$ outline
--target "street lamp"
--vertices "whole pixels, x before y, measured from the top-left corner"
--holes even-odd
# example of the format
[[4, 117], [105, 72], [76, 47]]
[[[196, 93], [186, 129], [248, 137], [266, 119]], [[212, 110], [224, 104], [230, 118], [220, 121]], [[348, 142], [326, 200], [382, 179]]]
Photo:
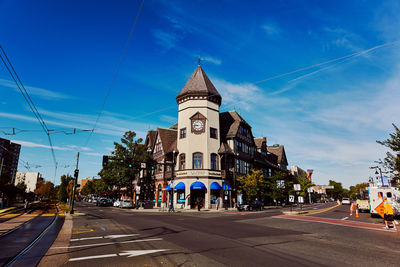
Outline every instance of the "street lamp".
[[[380, 175], [382, 186], [385, 186], [383, 184], [383, 180], [381, 168], [378, 166], [372, 166], [374, 167], [369, 167], [370, 169], [379, 169]], [[379, 175], [378, 170], [376, 170], [375, 174], [378, 175], [378, 173]]]
[[175, 158], [175, 152], [177, 151], [173, 150], [172, 153], [172, 162], [171, 179], [171, 207], [173, 212], [174, 210], [174, 189], [173, 185], [174, 179], [174, 174]]

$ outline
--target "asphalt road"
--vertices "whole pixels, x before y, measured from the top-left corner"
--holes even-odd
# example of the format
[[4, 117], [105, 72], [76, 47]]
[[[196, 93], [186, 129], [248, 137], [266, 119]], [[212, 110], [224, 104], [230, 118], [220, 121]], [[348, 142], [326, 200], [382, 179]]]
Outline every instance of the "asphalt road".
[[[392, 231], [384, 231], [379, 225], [372, 229], [364, 229], [356, 225], [351, 227], [340, 223], [346, 214], [347, 206], [341, 206], [319, 214], [313, 214], [312, 217], [321, 218], [336, 218], [339, 223], [331, 223], [302, 220], [301, 216], [294, 219], [281, 217], [281, 210], [271, 210], [262, 212], [246, 213], [231, 212], [215, 213], [208, 212], [176, 213], [140, 212], [109, 207], [96, 207], [87, 203], [77, 203], [78, 212], [82, 214], [73, 218], [73, 234], [68, 248], [69, 266], [229, 266], [399, 266], [400, 258], [400, 235]], [[375, 223], [381, 223], [378, 218]]]

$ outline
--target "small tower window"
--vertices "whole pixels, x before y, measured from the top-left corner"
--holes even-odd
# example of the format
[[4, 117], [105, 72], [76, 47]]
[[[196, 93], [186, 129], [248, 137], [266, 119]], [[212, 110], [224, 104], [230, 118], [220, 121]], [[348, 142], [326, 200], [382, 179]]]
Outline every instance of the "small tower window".
[[182, 128], [181, 130], [180, 128], [180, 138], [183, 139], [181, 138], [186, 138], [186, 128]]
[[211, 154], [211, 169], [213, 170], [217, 170], [218, 168], [218, 156], [215, 154]]
[[179, 159], [179, 170], [184, 170], [185, 168], [185, 154], [180, 154]]
[[210, 138], [218, 139], [217, 133], [217, 129], [213, 128], [210, 128]]

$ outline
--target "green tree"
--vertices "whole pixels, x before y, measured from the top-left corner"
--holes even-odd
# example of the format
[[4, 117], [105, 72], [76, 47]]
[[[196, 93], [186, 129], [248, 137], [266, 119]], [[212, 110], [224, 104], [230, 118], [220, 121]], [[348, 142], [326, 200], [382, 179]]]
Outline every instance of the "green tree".
[[343, 188], [341, 183], [340, 182], [336, 182], [332, 180], [329, 180], [329, 185], [335, 187], [332, 189], [327, 190], [327, 196], [331, 198], [338, 199], [342, 199], [343, 197], [348, 195], [348, 190], [347, 190]]
[[367, 183], [361, 183], [354, 186], [350, 186], [349, 195], [350, 198], [353, 199], [360, 199], [361, 197], [361, 193], [360, 195], [361, 190], [367, 189], [366, 188], [370, 185]]
[[237, 182], [239, 183], [238, 188], [238, 194], [243, 193], [247, 198], [252, 199], [257, 198], [255, 197], [260, 197], [260, 191], [264, 188], [266, 184], [263, 180], [264, 176], [262, 170], [256, 170], [252, 169], [248, 175], [237, 177]]
[[300, 189], [299, 195], [305, 197], [309, 196], [308, 195], [308, 189], [313, 186], [315, 185], [307, 177], [305, 173], [300, 177], [298, 178], [298, 182], [300, 185], [301, 191]]
[[57, 196], [58, 200], [62, 203], [66, 203], [68, 198], [68, 190], [67, 192], [68, 184], [69, 186], [71, 179], [73, 182], [73, 177], [69, 175], [62, 175], [61, 177], [61, 181], [60, 185], [58, 189]]
[[400, 129], [394, 124], [392, 124], [396, 132], [388, 134], [391, 136], [389, 138], [383, 141], [375, 141], [378, 143], [389, 148], [392, 151], [390, 151], [386, 153], [387, 157], [382, 160], [381, 158], [378, 162], [387, 170], [391, 170], [394, 174], [396, 179], [399, 179], [400, 169]]
[[[282, 172], [276, 172], [273, 176], [267, 177], [264, 178], [265, 188], [265, 197], [269, 198], [271, 200], [275, 203], [282, 202], [286, 199], [287, 195], [288, 182], [284, 180], [286, 180], [286, 174]], [[281, 184], [281, 181], [285, 181], [284, 184]]]
[[[135, 140], [136, 133], [132, 131], [127, 131], [121, 139], [121, 144], [114, 142], [114, 150], [112, 153], [112, 157], [106, 166], [105, 165], [99, 173], [102, 180], [108, 189], [126, 187], [130, 195], [132, 192], [134, 179], [138, 176], [140, 169], [140, 163], [145, 162], [151, 158], [147, 152], [147, 147], [141, 144], [143, 140], [140, 138]], [[153, 188], [154, 184], [150, 187]]]
[[80, 193], [81, 195], [85, 195], [85, 196], [96, 193], [94, 183], [92, 180], [88, 180], [81, 190]]

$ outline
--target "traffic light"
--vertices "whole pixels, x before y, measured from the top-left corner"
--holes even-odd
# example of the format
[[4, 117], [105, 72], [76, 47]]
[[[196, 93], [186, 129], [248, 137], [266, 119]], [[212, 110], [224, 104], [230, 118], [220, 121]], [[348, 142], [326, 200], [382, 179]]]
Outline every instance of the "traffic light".
[[128, 165], [129, 168], [132, 168], [133, 165], [130, 163]]
[[103, 167], [107, 166], [109, 158], [109, 156], [104, 155], [103, 157], [103, 161], [102, 165]]
[[75, 169], [74, 173], [74, 177], [75, 179], [78, 178], [79, 170], [77, 169]]

